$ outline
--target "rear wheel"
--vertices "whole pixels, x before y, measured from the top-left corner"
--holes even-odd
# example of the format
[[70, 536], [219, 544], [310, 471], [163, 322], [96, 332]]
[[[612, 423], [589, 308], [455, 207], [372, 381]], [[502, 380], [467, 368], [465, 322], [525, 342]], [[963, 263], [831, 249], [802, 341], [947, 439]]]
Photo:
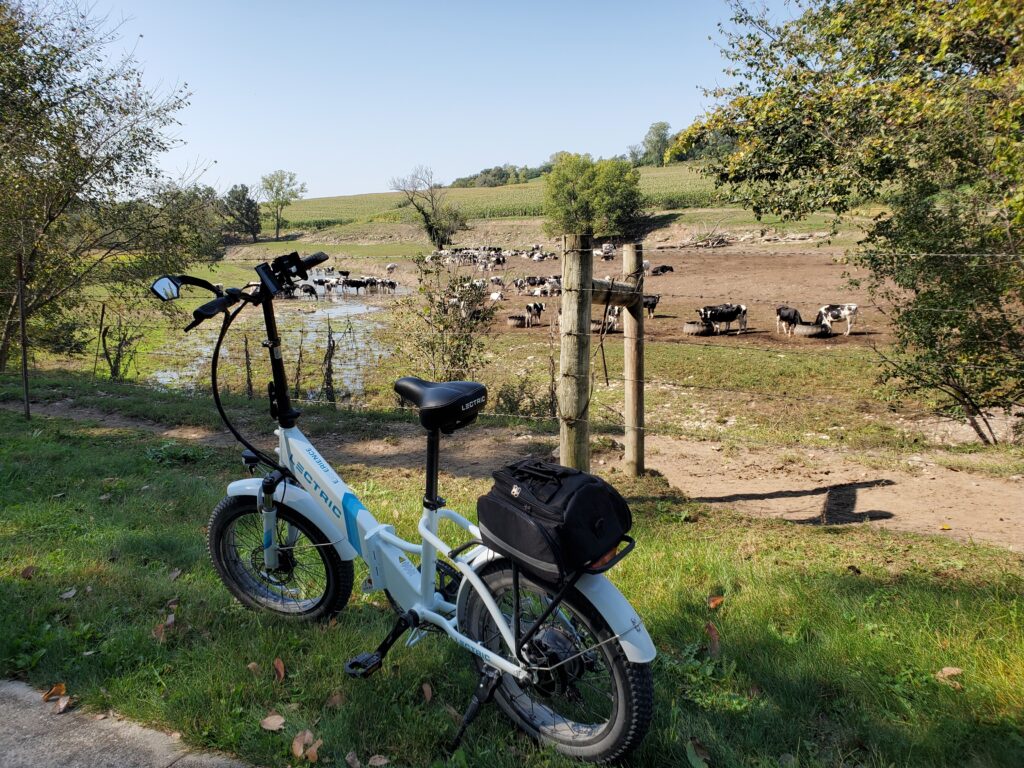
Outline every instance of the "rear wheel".
[[[528, 735], [566, 755], [594, 762], [608, 762], [620, 759], [639, 744], [649, 728], [653, 710], [653, 681], [649, 664], [631, 664], [604, 618], [582, 593], [572, 588], [556, 611], [548, 618], [525, 652], [534, 672], [530, 681], [519, 681], [505, 673], [494, 695], [500, 708]], [[492, 651], [511, 660], [513, 656], [501, 638], [495, 622], [475, 591], [470, 590], [459, 620], [462, 631]], [[506, 561], [496, 561], [479, 574], [494, 597], [506, 621], [512, 626], [514, 607], [511, 565]], [[555, 593], [552, 588], [533, 581], [522, 572], [519, 579], [520, 624], [524, 632], [544, 611]], [[484, 663], [474, 655], [478, 668]]]
[[247, 607], [268, 611], [294, 620], [311, 620], [328, 618], [343, 609], [351, 594], [354, 575], [352, 562], [342, 560], [326, 535], [304, 516], [291, 508], [278, 505], [275, 536], [278, 546], [279, 563], [276, 569], [267, 569], [264, 559], [262, 515], [253, 496], [224, 498], [213, 511], [208, 528], [208, 546], [213, 563], [221, 579], [235, 597]]

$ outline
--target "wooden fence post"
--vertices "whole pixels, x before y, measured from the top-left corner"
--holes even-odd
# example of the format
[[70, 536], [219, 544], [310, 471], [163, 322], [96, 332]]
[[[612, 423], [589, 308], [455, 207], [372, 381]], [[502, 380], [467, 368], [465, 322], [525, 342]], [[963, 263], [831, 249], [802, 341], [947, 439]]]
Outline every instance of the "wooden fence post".
[[562, 275], [560, 373], [558, 396], [558, 409], [560, 428], [560, 464], [589, 472], [590, 461], [589, 442], [590, 360], [591, 309], [593, 270], [593, 255], [590, 235], [564, 235], [563, 240]]
[[[624, 336], [624, 387], [625, 433], [624, 438], [626, 473], [635, 477], [642, 476], [645, 470], [644, 449], [644, 310], [643, 301], [638, 301], [627, 308], [624, 318], [623, 332]], [[638, 294], [643, 295], [642, 244], [623, 244], [623, 272], [625, 276], [637, 273]]]

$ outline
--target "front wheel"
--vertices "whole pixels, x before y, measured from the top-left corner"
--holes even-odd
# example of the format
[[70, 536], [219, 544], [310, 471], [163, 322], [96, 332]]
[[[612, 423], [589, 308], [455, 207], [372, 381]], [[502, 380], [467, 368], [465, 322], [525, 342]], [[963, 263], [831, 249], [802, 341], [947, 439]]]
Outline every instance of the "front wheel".
[[[505, 673], [494, 695], [499, 707], [528, 735], [564, 754], [591, 762], [609, 762], [621, 759], [641, 742], [650, 726], [653, 710], [653, 682], [650, 665], [631, 663], [601, 613], [581, 592], [573, 588], [535, 636], [525, 654], [534, 668], [531, 681], [519, 681]], [[492, 651], [512, 661], [512, 655], [501, 638], [492, 616], [472, 588], [459, 618], [462, 631]], [[514, 601], [511, 565], [503, 559], [487, 565], [480, 575], [509, 625], [513, 626]], [[556, 591], [519, 573], [519, 621], [523, 633], [544, 613]], [[479, 657], [473, 656], [480, 668], [483, 664]]]
[[326, 535], [305, 517], [292, 508], [277, 505], [277, 525], [275, 535], [278, 546], [279, 561], [277, 569], [268, 569], [264, 563], [263, 521], [254, 496], [224, 498], [213, 511], [208, 528], [208, 547], [214, 565], [221, 579], [235, 597], [247, 607], [268, 611], [291, 619], [312, 620], [328, 618], [343, 609], [351, 594], [354, 576], [353, 562], [342, 560]]

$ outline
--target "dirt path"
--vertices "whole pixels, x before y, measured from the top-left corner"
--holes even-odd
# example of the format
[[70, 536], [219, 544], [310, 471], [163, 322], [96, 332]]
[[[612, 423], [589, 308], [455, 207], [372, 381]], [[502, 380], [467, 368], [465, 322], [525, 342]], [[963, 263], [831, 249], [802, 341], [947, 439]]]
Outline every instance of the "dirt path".
[[869, 468], [835, 451], [789, 449], [785, 451], [749, 448], [725, 449], [717, 443], [684, 441], [661, 437], [649, 437], [647, 466], [662, 473], [670, 483], [695, 500], [715, 506], [728, 507], [750, 515], [775, 517], [803, 524], [848, 524], [864, 522], [895, 530], [944, 535], [966, 542], [981, 541], [1024, 552], [1024, 482], [952, 470], [936, 465], [926, 453], [914, 459], [915, 472]]
[[[663, 474], [670, 484], [698, 502], [734, 509], [755, 516], [770, 516], [801, 524], [840, 524], [865, 523], [895, 530], [948, 536], [965, 542], [980, 541], [1024, 552], [1024, 483], [939, 467], [925, 453], [910, 462], [917, 470], [871, 469], [835, 451], [789, 449], [782, 451], [757, 448], [723, 448], [722, 444], [649, 436], [647, 466]], [[515, 429], [475, 427], [445, 438], [442, 469], [453, 474], [483, 479], [496, 467], [529, 454], [545, 455], [555, 443]], [[389, 424], [383, 437], [356, 439], [339, 435], [317, 436], [316, 443], [330, 462], [423, 470], [424, 436], [416, 424]], [[140, 429], [170, 439], [188, 440], [225, 448], [235, 445], [230, 434], [196, 427], [173, 427], [83, 407], [67, 401], [33, 404], [35, 414], [99, 422], [103, 427]], [[19, 403], [0, 403], [5, 410], [20, 411]], [[615, 463], [616, 456], [601, 457]]]

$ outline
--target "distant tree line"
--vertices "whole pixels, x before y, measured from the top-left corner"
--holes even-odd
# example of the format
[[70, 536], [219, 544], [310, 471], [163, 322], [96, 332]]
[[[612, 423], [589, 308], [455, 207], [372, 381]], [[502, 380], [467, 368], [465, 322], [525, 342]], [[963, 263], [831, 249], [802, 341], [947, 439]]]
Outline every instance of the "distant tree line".
[[552, 165], [552, 160], [535, 167], [519, 166], [508, 164], [485, 169], [475, 174], [455, 179], [450, 186], [454, 188], [493, 187], [515, 184], [524, 183], [550, 172]]

